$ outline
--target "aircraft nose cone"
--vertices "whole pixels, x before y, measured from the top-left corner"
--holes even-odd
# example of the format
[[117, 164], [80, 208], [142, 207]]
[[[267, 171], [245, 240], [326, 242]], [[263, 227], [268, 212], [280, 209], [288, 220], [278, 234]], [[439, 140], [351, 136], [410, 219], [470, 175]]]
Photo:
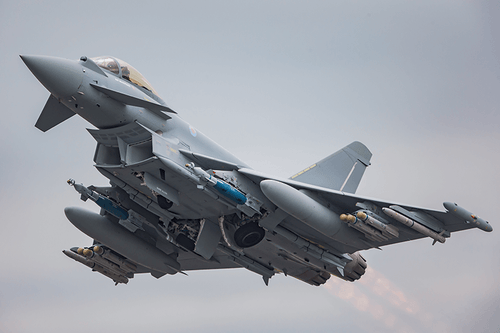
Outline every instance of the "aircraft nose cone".
[[61, 58], [45, 56], [33, 56], [21, 55], [20, 57], [26, 65], [39, 81], [54, 95], [61, 98], [74, 94], [81, 84], [83, 76], [82, 66], [76, 61]]

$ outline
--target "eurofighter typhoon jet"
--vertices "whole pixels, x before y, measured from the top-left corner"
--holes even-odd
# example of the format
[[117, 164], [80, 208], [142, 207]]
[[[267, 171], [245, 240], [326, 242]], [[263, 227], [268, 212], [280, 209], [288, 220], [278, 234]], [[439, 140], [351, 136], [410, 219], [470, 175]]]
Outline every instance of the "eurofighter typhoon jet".
[[493, 230], [488, 222], [454, 203], [444, 202], [445, 211], [418, 208], [357, 196], [355, 192], [372, 155], [364, 144], [354, 142], [287, 179], [279, 178], [254, 170], [185, 122], [166, 104], [143, 76], [126, 62], [112, 57], [81, 58], [77, 61], [45, 56], [20, 56], [25, 64], [51, 94], [35, 126], [44, 132], [77, 114], [97, 128], [88, 130], [97, 143], [94, 159], [96, 169], [109, 180], [110, 186], [101, 187], [84, 185], [68, 180], [84, 201], [90, 200], [101, 207], [100, 214], [74, 207], [65, 208], [65, 213], [70, 223], [94, 240], [92, 245], [62, 251], [68, 256], [118, 283], [127, 283], [135, 274], [148, 273], [157, 278], [186, 271], [243, 267], [262, 276], [266, 285], [274, 274], [282, 273], [316, 286], [324, 284], [332, 275], [347, 281], [359, 280], [368, 266], [359, 251], [426, 237], [443, 244], [452, 232], [474, 228], [489, 232]]

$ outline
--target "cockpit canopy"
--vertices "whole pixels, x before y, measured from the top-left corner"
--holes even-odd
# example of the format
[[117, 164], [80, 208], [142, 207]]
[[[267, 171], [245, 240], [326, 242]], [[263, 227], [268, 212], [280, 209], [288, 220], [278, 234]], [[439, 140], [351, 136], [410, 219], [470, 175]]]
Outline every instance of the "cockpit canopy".
[[98, 66], [117, 75], [118, 76], [148, 90], [158, 96], [158, 95], [149, 82], [145, 79], [143, 75], [133, 67], [124, 61], [119, 59], [107, 56], [97, 57], [91, 58]]

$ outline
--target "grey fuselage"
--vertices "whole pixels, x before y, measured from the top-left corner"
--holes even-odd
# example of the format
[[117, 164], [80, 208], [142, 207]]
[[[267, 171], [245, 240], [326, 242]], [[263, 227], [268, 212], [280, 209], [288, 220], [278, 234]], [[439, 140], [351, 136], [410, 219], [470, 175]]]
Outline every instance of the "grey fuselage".
[[176, 138], [187, 145], [194, 152], [202, 152], [211, 156], [243, 166], [247, 166], [245, 164], [220, 146], [190, 126], [175, 113], [170, 113], [167, 118], [160, 112], [153, 112], [143, 107], [127, 104], [112, 98], [108, 95], [94, 88], [93, 85], [105, 87], [111, 90], [118, 91], [123, 95], [133, 97], [139, 100], [150, 101], [158, 105], [166, 106], [165, 102], [151, 91], [125, 79], [121, 75], [121, 70], [116, 74], [98, 67], [92, 60], [82, 56], [81, 61], [76, 61], [60, 58], [41, 56], [22, 56], [23, 60], [34, 74], [59, 102], [99, 129], [107, 129], [122, 126], [135, 121], [159, 133], [168, 138]]
[[[139, 72], [127, 63], [112, 57], [82, 58], [78, 61], [42, 56], [21, 56], [28, 67], [51, 94], [35, 126], [44, 132], [77, 114], [97, 128], [88, 130], [97, 142], [94, 160], [96, 169], [110, 180], [110, 187], [85, 187], [68, 181], [81, 195], [82, 200], [90, 199], [101, 207], [101, 215], [76, 208], [66, 208], [66, 215], [73, 224], [100, 244], [93, 250], [71, 250], [65, 254], [111, 278], [118, 283], [126, 283], [133, 274], [148, 272], [156, 277], [188, 270], [244, 267], [263, 276], [265, 283], [277, 272], [284, 272], [312, 285], [322, 285], [332, 274], [348, 281], [358, 280], [365, 272], [366, 262], [358, 251], [428, 236], [443, 243], [451, 232], [475, 227], [487, 231], [493, 230], [489, 223], [455, 204], [445, 203], [448, 213], [360, 197], [354, 194], [372, 155], [368, 148], [359, 142], [354, 142], [287, 179], [278, 178], [256, 171], [191, 126], [170, 109]], [[123, 255], [112, 265], [98, 256], [109, 255]], [[132, 269], [115, 266], [127, 260], [133, 261]], [[111, 249], [99, 249], [103, 244]]]
[[82, 82], [78, 89], [69, 96], [62, 97], [61, 102], [99, 129], [106, 129], [124, 125], [135, 121], [159, 133], [166, 138], [177, 139], [189, 146], [191, 151], [198, 152], [243, 166], [248, 166], [219, 145], [191, 126], [176, 114], [170, 112], [168, 121], [163, 117], [144, 108], [121, 103], [94, 89], [90, 84], [96, 82], [111, 89], [143, 99], [153, 99], [162, 105], [166, 105], [164, 101], [151, 92], [128, 81], [110, 72], [106, 73], [107, 77], [88, 69], [82, 65]]

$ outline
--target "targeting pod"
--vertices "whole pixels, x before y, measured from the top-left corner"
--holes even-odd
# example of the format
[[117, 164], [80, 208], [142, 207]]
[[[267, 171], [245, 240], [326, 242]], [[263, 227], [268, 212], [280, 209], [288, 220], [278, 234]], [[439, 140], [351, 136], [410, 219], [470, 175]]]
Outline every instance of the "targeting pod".
[[443, 205], [448, 211], [449, 213], [470, 223], [471, 223], [480, 229], [487, 232], [491, 232], [493, 230], [491, 226], [488, 221], [486, 221], [474, 214], [459, 206], [455, 203], [448, 202], [444, 202]]

